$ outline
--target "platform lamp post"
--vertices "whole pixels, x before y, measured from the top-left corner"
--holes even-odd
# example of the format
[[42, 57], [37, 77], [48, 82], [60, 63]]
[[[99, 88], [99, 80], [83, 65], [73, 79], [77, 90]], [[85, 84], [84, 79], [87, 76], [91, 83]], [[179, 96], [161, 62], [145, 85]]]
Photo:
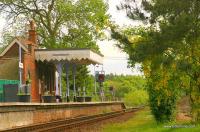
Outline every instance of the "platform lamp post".
[[23, 65], [21, 61], [22, 61], [22, 55], [21, 46], [19, 44], [19, 75], [20, 85], [19, 83], [18, 93], [21, 89], [22, 83], [22, 71]]
[[102, 66], [102, 70], [99, 72], [98, 79], [99, 84], [100, 88], [100, 94], [101, 100], [103, 103], [104, 99], [104, 96], [103, 83], [105, 80], [105, 71], [103, 69], [103, 64]]
[[98, 65], [94, 65], [94, 88], [95, 92], [94, 92], [96, 96], [97, 92], [96, 81], [96, 77], [97, 73], [95, 68], [99, 66]]
[[101, 93], [101, 100], [104, 101], [105, 95], [103, 88], [103, 83], [105, 80], [105, 72], [103, 68], [103, 64], [102, 66], [101, 73], [99, 76], [100, 85]]

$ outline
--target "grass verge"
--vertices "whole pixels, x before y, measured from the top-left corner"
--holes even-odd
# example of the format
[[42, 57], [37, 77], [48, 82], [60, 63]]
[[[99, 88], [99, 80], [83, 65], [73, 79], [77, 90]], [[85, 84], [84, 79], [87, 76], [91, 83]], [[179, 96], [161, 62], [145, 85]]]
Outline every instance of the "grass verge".
[[188, 122], [183, 122], [185, 121], [179, 122], [175, 122], [163, 124], [157, 124], [152, 114], [151, 113], [149, 108], [146, 108], [133, 114], [133, 117], [132, 117], [127, 121], [123, 123], [116, 123], [107, 125], [103, 128], [103, 132], [200, 132], [200, 125], [194, 125]]

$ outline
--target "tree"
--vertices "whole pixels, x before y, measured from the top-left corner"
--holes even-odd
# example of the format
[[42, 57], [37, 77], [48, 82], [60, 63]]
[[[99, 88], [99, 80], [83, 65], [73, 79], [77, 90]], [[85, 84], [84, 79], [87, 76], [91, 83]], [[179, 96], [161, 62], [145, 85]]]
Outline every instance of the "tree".
[[[124, 45], [120, 47], [123, 49], [129, 54], [131, 64], [135, 64], [135, 62], [139, 62], [143, 63], [143, 69], [148, 59], [149, 61], [147, 66], [152, 70], [159, 67], [163, 65], [169, 65], [165, 68], [168, 72], [171, 66], [176, 67], [176, 70], [171, 73], [178, 72], [180, 76], [184, 74], [190, 78], [190, 95], [192, 104], [193, 118], [195, 121], [199, 121], [200, 117], [199, 107], [200, 93], [199, 91], [200, 87], [200, 72], [199, 74], [200, 68], [200, 46], [199, 41], [200, 33], [199, 18], [200, 2], [197, 0], [183, 1], [185, 2], [174, 0], [167, 1], [165, 0], [143, 0], [140, 7], [137, 6], [133, 7], [129, 1], [122, 6], [122, 8], [126, 9], [129, 15], [127, 16], [134, 16], [130, 14], [133, 14], [141, 20], [150, 24], [150, 26], [146, 28], [143, 28], [143, 31], [139, 30], [128, 30], [129, 36], [132, 34], [134, 42], [130, 42], [131, 39], [125, 36], [117, 34], [123, 44]], [[176, 80], [174, 78], [172, 83], [176, 84]], [[159, 75], [162, 71], [162, 70], [157, 72]], [[115, 38], [116, 38], [116, 33], [114, 34]], [[157, 66], [155, 67], [150, 67], [152, 66]], [[182, 83], [182, 80], [179, 81]]]
[[[134, 91], [141, 90], [146, 90], [145, 87], [146, 82], [145, 80], [142, 76], [138, 76], [124, 75], [125, 76], [117, 75], [110, 74], [106, 75], [104, 86], [105, 91], [109, 91], [109, 88], [112, 87], [113, 87], [113, 88], [115, 92], [115, 97], [116, 97], [120, 99], [124, 99], [125, 95], [131, 92], [133, 93]], [[142, 96], [141, 98], [143, 98]]]
[[0, 0], [0, 12], [6, 14], [7, 18], [10, 22], [15, 23], [20, 22], [15, 20], [19, 19], [24, 22], [30, 19], [34, 19], [37, 25], [37, 29], [41, 39], [40, 43], [44, 46], [48, 48], [67, 47], [87, 47], [92, 48], [98, 50], [95, 40], [100, 36], [101, 30], [105, 28], [105, 25], [108, 19], [108, 15], [106, 15], [107, 7], [105, 3], [101, 0], [77, 0], [79, 1], [73, 0], [45, 0], [47, 1], [39, 0], [17, 0], [19, 1], [13, 0]]
[[[178, 82], [179, 82], [179, 77], [173, 64], [174, 64], [171, 58], [172, 56], [171, 54], [167, 54], [167, 52], [164, 54], [160, 54], [159, 56], [158, 52], [154, 52], [155, 44], [154, 40], [156, 35], [153, 29], [138, 28], [140, 29], [128, 29], [124, 31], [123, 30], [123, 34], [113, 31], [112, 37], [122, 42], [119, 44], [120, 48], [124, 50], [125, 52], [129, 54], [129, 64], [134, 67], [135, 63], [141, 63], [144, 74], [147, 81], [146, 86], [148, 91], [150, 104], [151, 109], [153, 114], [158, 122], [164, 122], [173, 120], [176, 108], [176, 102], [178, 95], [178, 89], [180, 86]], [[172, 80], [176, 80], [177, 81], [172, 81]]]

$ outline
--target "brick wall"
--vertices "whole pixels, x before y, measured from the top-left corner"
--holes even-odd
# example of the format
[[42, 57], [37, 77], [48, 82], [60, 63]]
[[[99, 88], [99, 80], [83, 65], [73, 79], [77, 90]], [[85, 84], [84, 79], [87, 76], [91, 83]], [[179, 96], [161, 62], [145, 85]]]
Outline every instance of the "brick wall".
[[122, 102], [102, 103], [96, 103], [92, 102], [94, 103], [71, 103], [73, 104], [67, 103], [57, 103], [51, 104], [45, 103], [41, 104], [37, 103], [27, 104], [9, 104], [8, 105], [4, 104], [2, 107], [0, 104], [0, 131], [4, 129], [6, 129], [18, 126], [35, 124], [39, 123], [43, 123], [51, 121], [59, 120], [68, 118], [84, 116], [95, 115], [99, 114], [112, 112], [116, 111], [120, 111], [124, 109], [124, 105]]
[[23, 78], [24, 82], [22, 83], [26, 83], [25, 82], [28, 78], [28, 72], [30, 73], [31, 85], [31, 101], [34, 102], [39, 102], [39, 94], [38, 77], [36, 64], [34, 55], [28, 53], [24, 55], [24, 74], [23, 76], [24, 80]]

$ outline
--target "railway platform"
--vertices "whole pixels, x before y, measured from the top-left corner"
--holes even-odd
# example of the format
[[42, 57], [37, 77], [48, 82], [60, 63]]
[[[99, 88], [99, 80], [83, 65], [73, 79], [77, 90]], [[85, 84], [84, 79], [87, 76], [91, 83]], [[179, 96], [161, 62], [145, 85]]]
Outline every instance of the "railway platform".
[[0, 131], [17, 127], [19, 127], [37, 124], [50, 122], [53, 121], [62, 120], [80, 117], [90, 116], [114, 112], [121, 111], [125, 109], [125, 106], [123, 102], [92, 102], [78, 103], [75, 102], [71, 103], [0, 103]]

